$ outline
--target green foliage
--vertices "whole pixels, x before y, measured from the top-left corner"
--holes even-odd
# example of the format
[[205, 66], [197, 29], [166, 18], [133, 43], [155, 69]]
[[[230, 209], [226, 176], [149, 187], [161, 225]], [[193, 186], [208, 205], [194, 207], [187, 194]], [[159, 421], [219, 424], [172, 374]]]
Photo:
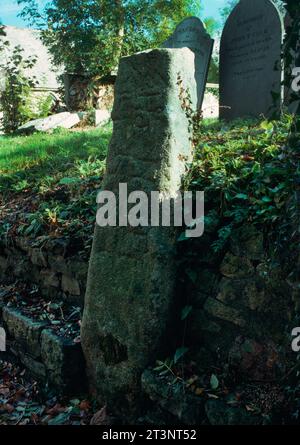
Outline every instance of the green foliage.
[[216, 375], [214, 374], [212, 374], [210, 381], [210, 383], [212, 390], [217, 390], [219, 386], [219, 381]]
[[43, 118], [48, 116], [51, 114], [51, 110], [53, 102], [51, 95], [46, 95], [48, 96], [42, 96], [38, 101], [35, 114], [36, 114], [35, 118]]
[[155, 371], [159, 373], [160, 376], [172, 375], [175, 377], [175, 381], [172, 383], [176, 383], [179, 379], [180, 381], [182, 379], [177, 375], [176, 370], [176, 366], [183, 358], [186, 354], [188, 352], [189, 348], [183, 346], [177, 349], [176, 350], [173, 358], [168, 358], [164, 361], [159, 361], [161, 360], [156, 361], [157, 365], [154, 369]]
[[91, 77], [107, 75], [116, 68], [120, 56], [129, 54], [161, 44], [167, 36], [171, 33], [178, 22], [189, 15], [199, 15], [200, 11], [199, 1], [179, 0], [80, 0], [55, 0], [46, 4], [41, 11], [36, 0], [18, 0], [24, 7], [21, 15], [41, 30], [43, 41], [49, 48], [56, 65], [63, 64], [69, 73], [88, 73]]
[[[255, 223], [271, 230], [282, 224], [286, 217], [286, 207], [288, 199], [294, 192], [300, 173], [296, 156], [292, 148], [287, 148], [286, 144], [290, 134], [290, 128], [293, 117], [286, 114], [280, 121], [269, 122], [237, 121], [233, 123], [212, 123], [208, 125], [204, 122], [199, 129], [199, 143], [195, 151], [194, 160], [187, 179], [189, 183], [184, 186], [194, 190], [205, 190], [206, 196], [206, 214], [205, 221], [206, 229], [213, 225], [220, 219], [222, 223], [219, 227], [219, 236], [212, 247], [217, 251], [222, 249], [235, 227], [247, 222]], [[210, 218], [211, 213], [215, 215]]]
[[32, 113], [30, 99], [30, 94], [33, 87], [36, 84], [35, 79], [30, 77], [25, 71], [32, 68], [36, 62], [36, 58], [33, 56], [27, 59], [24, 59], [23, 54], [23, 50], [20, 46], [16, 46], [12, 51], [10, 59], [1, 65], [0, 68], [4, 77], [4, 88], [0, 93], [0, 107], [3, 112], [3, 116], [1, 124], [4, 129], [5, 133], [12, 133], [21, 125], [32, 117]]
[[8, 46], [9, 42], [5, 39], [6, 35], [4, 27], [1, 22], [1, 19], [0, 22], [0, 53]]
[[222, 20], [223, 25], [224, 25], [228, 17], [232, 11], [234, 7], [238, 4], [239, 0], [227, 0], [227, 2], [225, 6], [220, 9]]
[[[36, 134], [29, 136], [14, 137], [10, 136], [0, 137], [0, 199], [4, 206], [1, 212], [0, 237], [5, 240], [8, 236], [20, 235], [30, 237], [59, 235], [67, 237], [72, 236], [73, 240], [80, 240], [84, 255], [88, 255], [91, 244], [96, 211], [96, 197], [105, 169], [105, 161], [108, 143], [111, 135], [111, 127], [107, 126], [100, 129], [94, 129], [90, 131], [74, 132], [63, 130], [58, 131], [52, 134]], [[15, 215], [14, 210], [16, 206], [23, 210]]]

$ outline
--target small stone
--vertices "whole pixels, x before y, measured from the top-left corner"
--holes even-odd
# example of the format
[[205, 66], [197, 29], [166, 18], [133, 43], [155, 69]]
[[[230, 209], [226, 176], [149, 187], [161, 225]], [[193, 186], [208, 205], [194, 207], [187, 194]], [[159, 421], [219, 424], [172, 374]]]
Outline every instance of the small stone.
[[268, 300], [268, 296], [266, 294], [263, 283], [257, 278], [245, 279], [238, 279], [222, 278], [219, 287], [217, 298], [219, 300], [226, 304], [229, 304], [235, 301], [244, 306], [254, 311], [257, 310], [262, 312], [265, 308]]
[[41, 280], [44, 287], [50, 287], [59, 288], [60, 284], [60, 281], [56, 273], [50, 270], [41, 270], [40, 275]]
[[50, 330], [43, 330], [41, 337], [41, 354], [43, 362], [46, 366], [49, 383], [60, 389], [67, 392], [73, 390], [75, 391], [83, 388], [86, 381], [84, 371], [84, 361], [80, 343], [75, 343], [71, 340], [59, 337]]
[[54, 129], [59, 128], [64, 128], [69, 129], [73, 127], [79, 123], [80, 119], [77, 113], [62, 112], [45, 118], [38, 119], [28, 122], [20, 127], [19, 127], [18, 131], [26, 133], [37, 131], [38, 132], [47, 132]]
[[228, 356], [228, 362], [231, 370], [234, 370], [235, 374], [254, 380], [268, 380], [276, 379], [280, 375], [284, 374], [286, 367], [285, 360], [279, 350], [272, 341], [266, 341], [262, 344], [250, 338], [237, 337], [229, 351]]
[[235, 256], [230, 253], [227, 253], [220, 267], [221, 272], [225, 277], [234, 278], [251, 277], [254, 273], [254, 268], [252, 264], [248, 258]]
[[17, 309], [7, 307], [3, 307], [3, 319], [8, 332], [10, 336], [14, 339], [21, 345], [23, 345], [25, 351], [28, 351], [34, 358], [39, 357], [41, 352], [40, 343], [41, 332], [46, 327], [47, 323], [35, 321], [25, 316]]
[[46, 369], [44, 365], [39, 361], [35, 360], [32, 356], [28, 354], [25, 354], [22, 352], [20, 350], [18, 356], [22, 363], [34, 377], [41, 378], [43, 381], [46, 377]]
[[263, 260], [265, 255], [264, 240], [263, 231], [259, 230], [253, 225], [245, 225], [233, 232], [231, 238], [230, 247], [233, 254], [238, 255], [236, 256], [244, 257], [250, 260], [261, 261]]
[[47, 266], [47, 257], [45, 253], [40, 249], [36, 248], [32, 248], [30, 254], [31, 262], [35, 265], [40, 266], [46, 268]]
[[56, 255], [50, 254], [48, 257], [49, 266], [51, 269], [52, 270], [59, 273], [68, 273], [68, 266], [64, 256], [60, 255]]
[[222, 320], [230, 322], [238, 326], [243, 327], [247, 324], [240, 311], [234, 308], [228, 306], [213, 298], [208, 298], [204, 306], [204, 310], [214, 317], [222, 319]]
[[81, 292], [80, 291], [80, 286], [78, 280], [68, 275], [63, 275], [62, 278], [62, 290], [65, 292], [75, 296], [80, 296]]

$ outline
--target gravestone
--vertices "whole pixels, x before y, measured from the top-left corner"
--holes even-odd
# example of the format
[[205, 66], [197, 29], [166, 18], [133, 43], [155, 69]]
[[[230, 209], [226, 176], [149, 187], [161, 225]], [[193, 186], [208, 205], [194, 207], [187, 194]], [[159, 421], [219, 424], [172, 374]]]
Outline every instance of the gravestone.
[[[298, 40], [296, 43], [294, 40], [294, 45], [295, 49], [290, 49], [288, 56], [285, 54], [286, 59], [285, 68], [285, 81], [284, 102], [286, 106], [289, 113], [295, 114], [300, 112], [300, 30], [298, 36]], [[295, 26], [297, 29], [297, 24], [294, 24], [289, 14], [286, 14], [284, 22], [285, 30], [288, 33], [292, 32], [292, 30]]]
[[283, 28], [281, 18], [278, 10], [270, 0], [241, 0], [234, 9], [228, 19], [222, 34], [220, 52], [220, 118], [229, 119], [248, 117], [257, 117], [262, 114], [268, 117], [280, 110], [282, 91], [281, 87], [282, 73], [280, 61], [281, 55], [282, 32]]
[[[109, 406], [119, 410], [140, 394], [140, 376], [144, 369], [156, 360], [166, 339], [174, 301], [176, 267], [175, 262], [175, 232], [173, 227], [109, 227], [96, 226], [89, 268], [82, 326], [82, 345], [86, 360], [88, 375], [92, 392], [101, 403], [108, 402]], [[192, 158], [188, 115], [182, 106], [181, 84], [185, 90], [189, 89], [192, 100], [196, 101], [196, 85], [194, 75], [194, 54], [188, 48], [180, 49], [160, 49], [143, 52], [121, 59], [115, 90], [115, 100], [112, 115], [114, 127], [107, 160], [107, 170], [102, 189], [114, 192], [118, 202], [120, 183], [127, 183], [128, 193], [139, 190], [148, 194], [152, 191], [162, 192], [165, 198], [174, 196], [180, 187], [182, 176], [185, 172], [186, 161]]]
[[176, 28], [172, 36], [170, 36], [162, 46], [165, 48], [182, 48], [186, 47], [193, 51], [195, 55], [195, 76], [197, 84], [197, 108], [201, 110], [210, 62], [213, 49], [214, 41], [206, 31], [204, 26], [200, 19], [196, 17], [189, 17], [181, 22]]

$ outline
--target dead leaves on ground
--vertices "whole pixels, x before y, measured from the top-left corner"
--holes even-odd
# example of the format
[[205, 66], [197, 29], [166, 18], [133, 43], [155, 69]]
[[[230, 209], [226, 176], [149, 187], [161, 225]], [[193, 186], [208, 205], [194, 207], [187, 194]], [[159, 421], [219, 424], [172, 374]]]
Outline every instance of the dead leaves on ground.
[[90, 400], [75, 398], [70, 399], [53, 397], [48, 398], [39, 391], [39, 386], [37, 382], [26, 378], [26, 371], [17, 367], [8, 362], [0, 361], [0, 425], [89, 425], [92, 419], [94, 425], [108, 425], [108, 418], [106, 411], [106, 406], [94, 414], [95, 410]]

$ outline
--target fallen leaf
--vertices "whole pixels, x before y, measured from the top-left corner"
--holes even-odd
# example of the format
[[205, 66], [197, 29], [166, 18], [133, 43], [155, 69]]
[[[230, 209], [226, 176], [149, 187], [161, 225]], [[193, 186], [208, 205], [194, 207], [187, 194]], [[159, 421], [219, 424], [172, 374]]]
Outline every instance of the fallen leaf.
[[205, 392], [204, 388], [197, 388], [195, 392], [196, 395], [199, 396], [203, 395], [204, 391]]
[[79, 406], [79, 407], [81, 411], [86, 411], [90, 410], [91, 407], [89, 402], [86, 400], [82, 400]]
[[109, 422], [110, 420], [107, 414], [107, 408], [105, 405], [102, 409], [95, 413], [90, 422], [90, 425], [107, 425], [111, 424]]

